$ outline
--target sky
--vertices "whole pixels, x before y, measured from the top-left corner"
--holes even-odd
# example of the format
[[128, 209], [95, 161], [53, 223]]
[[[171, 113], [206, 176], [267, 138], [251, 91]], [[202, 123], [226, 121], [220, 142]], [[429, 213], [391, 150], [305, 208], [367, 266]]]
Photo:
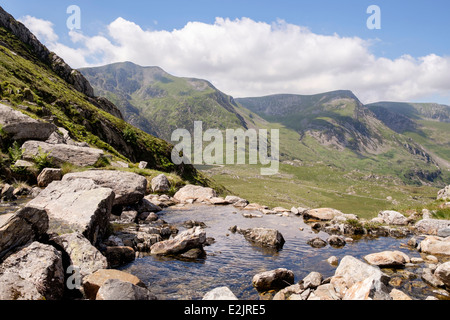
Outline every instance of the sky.
[[[59, 55], [74, 68], [103, 65], [116, 62], [130, 61], [143, 66], [158, 66], [176, 76], [202, 78], [210, 81], [220, 90], [235, 97], [261, 96], [280, 93], [313, 94], [335, 90], [352, 90], [363, 103], [383, 101], [433, 102], [450, 104], [450, 0], [425, 0], [315, 0], [157, 0], [138, 1], [70, 0], [0, 0], [0, 6], [26, 25], [48, 48]], [[79, 13], [67, 9], [73, 4], [79, 8]], [[367, 10], [375, 4], [380, 11]], [[376, 22], [380, 28], [371, 28]]]

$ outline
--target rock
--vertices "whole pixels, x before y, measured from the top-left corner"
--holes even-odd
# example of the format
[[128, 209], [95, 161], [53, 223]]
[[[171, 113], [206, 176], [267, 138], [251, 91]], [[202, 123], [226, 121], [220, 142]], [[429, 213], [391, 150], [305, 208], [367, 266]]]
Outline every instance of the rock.
[[443, 200], [445, 201], [450, 200], [450, 185], [449, 185], [444, 188], [438, 191], [437, 200]]
[[0, 126], [4, 132], [10, 135], [12, 140], [40, 140], [45, 141], [57, 128], [54, 124], [48, 123], [36, 120], [24, 114], [23, 113], [3, 104], [0, 104]]
[[223, 198], [221, 197], [213, 197], [208, 200], [210, 204], [215, 205], [226, 205], [231, 204]]
[[450, 255], [450, 237], [443, 238], [435, 236], [428, 236], [423, 240], [421, 241], [418, 247], [419, 251], [426, 253], [432, 254], [434, 255], [435, 254]]
[[307, 245], [308, 244], [312, 247], [317, 248], [321, 248], [326, 246], [327, 244], [327, 242], [318, 237], [311, 239], [307, 241]]
[[81, 147], [72, 145], [60, 144], [51, 144], [44, 142], [29, 140], [22, 145], [23, 155], [23, 159], [31, 161], [35, 157], [41, 152], [48, 154], [52, 159], [53, 163], [57, 165], [61, 165], [67, 162], [75, 165], [84, 167], [87, 166], [93, 166], [104, 154], [103, 150], [87, 147]]
[[8, 272], [0, 275], [0, 300], [9, 300], [7, 301], [16, 300], [44, 300], [46, 299], [38, 290], [36, 286], [30, 281], [24, 279], [15, 273]]
[[94, 246], [106, 234], [114, 198], [114, 193], [111, 189], [99, 187], [91, 179], [75, 179], [77, 180], [54, 181], [35, 198], [26, 205], [41, 207], [47, 210], [49, 219], [49, 231], [60, 234], [76, 232], [82, 233]]
[[299, 215], [299, 211], [296, 207], [292, 207], [290, 211], [292, 213], [296, 215]]
[[108, 170], [90, 170], [88, 171], [71, 173], [64, 175], [62, 181], [68, 181], [76, 179], [90, 179], [94, 181], [96, 185], [103, 187], [113, 189], [115, 196], [114, 205], [132, 205], [139, 202], [144, 197], [147, 186], [147, 181], [145, 177], [131, 172]]
[[61, 169], [49, 168], [44, 168], [37, 178], [38, 186], [44, 188], [48, 186], [51, 182], [61, 180], [62, 178], [62, 171]]
[[[162, 211], [162, 208], [145, 198], [141, 200], [135, 205], [136, 211], [137, 209], [138, 214], [155, 212], [154, 213]], [[139, 215], [139, 219], [142, 219], [141, 215], [140, 217]], [[144, 220], [146, 218], [145, 216]]]
[[251, 203], [247, 204], [244, 208], [246, 210], [251, 210], [260, 211], [264, 209], [266, 209], [267, 211], [268, 208], [261, 205], [257, 203]]
[[388, 210], [384, 211], [379, 212], [378, 217], [382, 219], [384, 223], [392, 225], [407, 225], [409, 221], [405, 216], [400, 213], [396, 211]]
[[105, 254], [108, 264], [109, 268], [117, 268], [121, 266], [131, 262], [135, 260], [135, 251], [132, 247], [126, 246], [110, 246], [108, 247], [107, 247], [104, 254]]
[[218, 287], [208, 292], [204, 295], [202, 300], [238, 300], [238, 299], [231, 290], [227, 287]]
[[95, 300], [99, 289], [107, 280], [112, 279], [116, 279], [125, 282], [127, 282], [140, 287], [145, 288], [146, 286], [142, 283], [140, 279], [135, 276], [125, 272], [117, 270], [111, 269], [101, 269], [83, 279], [83, 288], [84, 294], [87, 298], [91, 300]]
[[346, 256], [342, 258], [335, 272], [335, 276], [342, 277], [346, 284], [348, 288], [349, 288], [356, 283], [364, 280], [368, 278], [377, 279], [381, 280], [381, 282], [387, 285], [390, 279], [386, 274], [382, 273], [379, 267], [370, 265], [359, 260], [351, 256]]
[[203, 257], [207, 254], [206, 253], [203, 249], [204, 248], [193, 248], [180, 254], [180, 257], [186, 259], [198, 259]]
[[450, 227], [450, 222], [449, 220], [427, 219], [423, 219], [419, 221], [414, 225], [415, 231], [422, 234], [431, 235], [438, 235], [442, 232], [446, 232], [444, 230]]
[[259, 245], [264, 246], [270, 247], [278, 250], [282, 248], [285, 242], [284, 238], [280, 232], [276, 229], [264, 228], [251, 228], [244, 230], [238, 231], [243, 234], [245, 239]]
[[107, 279], [100, 287], [96, 295], [96, 300], [112, 300], [117, 301], [124, 300], [128, 301], [143, 300], [157, 300], [156, 296], [151, 293], [147, 288], [144, 288], [128, 282], [117, 279]]
[[138, 165], [138, 168], [141, 169], [145, 169], [147, 167], [148, 163], [145, 161], [140, 161]]
[[161, 193], [168, 192], [170, 188], [170, 183], [168, 179], [164, 174], [161, 174], [151, 180], [151, 185], [153, 192]]
[[340, 297], [335, 290], [333, 285], [331, 284], [324, 284], [322, 285], [321, 285], [314, 291], [310, 294], [307, 300], [338, 300], [341, 298]]
[[274, 295], [273, 300], [290, 300], [290, 298], [294, 295], [300, 296], [305, 290], [305, 289], [302, 284], [297, 283], [286, 287], [280, 290]]
[[[248, 206], [249, 202], [245, 199], [241, 199], [233, 203], [233, 206], [237, 208], [244, 208]], [[225, 199], [227, 201], [228, 201], [226, 197]]]
[[123, 210], [119, 218], [119, 221], [125, 223], [135, 223], [138, 216], [138, 212], [134, 210]]
[[15, 167], [18, 168], [29, 168], [34, 167], [34, 163], [29, 161], [21, 160], [17, 160], [14, 164]]
[[206, 201], [212, 198], [217, 196], [216, 192], [211, 188], [202, 187], [200, 186], [190, 185], [186, 185], [177, 192], [173, 197], [175, 200], [181, 203], [185, 203], [188, 201], [187, 200], [191, 199], [195, 201], [200, 202]]
[[31, 241], [37, 240], [47, 233], [49, 225], [49, 220], [47, 212], [44, 208], [30, 205], [23, 208], [12, 214], [6, 214], [0, 215], [0, 259], [4, 257], [8, 252], [16, 248], [24, 245]]
[[336, 235], [333, 235], [329, 237], [327, 241], [330, 245], [331, 246], [339, 248], [345, 246], [346, 242], [344, 238]]
[[326, 260], [329, 264], [333, 266], [337, 266], [339, 262], [338, 258], [336, 256], [332, 256], [330, 257]]
[[231, 196], [229, 195], [225, 197], [225, 202], [226, 200], [229, 204], [233, 204], [241, 200], [243, 200], [242, 198], [235, 196]]
[[410, 263], [410, 258], [402, 252], [398, 251], [382, 251], [384, 252], [375, 253], [367, 255], [364, 258], [369, 264], [378, 266], [379, 267], [404, 267], [406, 263]]
[[392, 299], [385, 284], [379, 279], [375, 279], [371, 277], [369, 277], [361, 281], [354, 283], [346, 292], [342, 300], [392, 300]]
[[401, 291], [397, 289], [392, 289], [390, 293], [389, 294], [393, 301], [394, 300], [412, 300], [412, 298], [408, 296], [408, 295]]
[[50, 239], [59, 246], [68, 256], [70, 260], [69, 264], [79, 268], [78, 270], [82, 280], [86, 276], [95, 272], [101, 269], [106, 269], [108, 266], [108, 262], [105, 256], [103, 256], [99, 250], [90, 243], [82, 234], [75, 232], [76, 233], [64, 234]]
[[262, 292], [272, 290], [279, 290], [284, 288], [294, 283], [294, 273], [291, 271], [284, 268], [281, 268], [273, 270], [264, 272], [255, 275], [252, 280], [253, 285], [258, 291]]
[[315, 289], [319, 286], [321, 285], [323, 278], [322, 274], [321, 274], [318, 272], [312, 272], [306, 276], [302, 281], [303, 281], [303, 286], [305, 289], [312, 288], [310, 289]]
[[13, 254], [6, 258], [0, 266], [0, 288], [5, 285], [2, 281], [3, 277], [9, 278], [7, 274], [17, 274], [23, 280], [30, 282], [46, 300], [59, 300], [62, 298], [64, 289], [64, 273], [61, 253], [53, 247], [49, 245], [42, 244], [38, 242], [33, 242], [28, 246]]
[[303, 212], [303, 215], [305, 219], [311, 219], [325, 221], [331, 220], [337, 216], [344, 214], [340, 211], [335, 209], [329, 208], [320, 208], [318, 209], [310, 209]]
[[443, 282], [447, 288], [450, 288], [450, 261], [448, 262], [442, 263], [441, 265], [437, 267], [434, 274], [437, 278]]
[[440, 278], [436, 277], [433, 273], [431, 269], [427, 268], [426, 268], [424, 269], [423, 269], [421, 277], [424, 282], [432, 286], [437, 287], [442, 287], [445, 285], [443, 281], [440, 280]]
[[0, 200], [7, 201], [11, 201], [16, 200], [16, 197], [14, 195], [14, 188], [12, 185], [6, 184], [5, 184], [1, 190], [0, 195]]
[[201, 247], [206, 241], [206, 234], [204, 230], [200, 227], [195, 227], [182, 232], [175, 237], [175, 238], [155, 243], [151, 246], [150, 250], [151, 254], [165, 255], [170, 254], [179, 254], [184, 252], [190, 249], [195, 248]]

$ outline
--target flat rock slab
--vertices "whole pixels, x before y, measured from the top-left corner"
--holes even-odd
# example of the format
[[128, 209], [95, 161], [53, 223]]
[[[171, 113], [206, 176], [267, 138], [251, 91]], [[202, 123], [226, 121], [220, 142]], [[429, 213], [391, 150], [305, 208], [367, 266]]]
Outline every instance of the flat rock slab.
[[112, 189], [115, 194], [114, 205], [132, 205], [142, 200], [145, 195], [147, 184], [148, 183], [145, 177], [131, 172], [110, 170], [87, 170], [89, 171], [71, 173], [64, 175], [62, 181], [70, 181], [76, 179], [90, 179], [98, 186]]
[[320, 208], [316, 209], [311, 209], [304, 211], [303, 215], [305, 219], [312, 219], [324, 221], [328, 221], [333, 219], [337, 216], [342, 215], [344, 214], [340, 211], [335, 209], [329, 208]]
[[410, 258], [402, 252], [398, 251], [382, 251], [384, 252], [375, 253], [367, 255], [364, 257], [366, 261], [372, 265], [375, 265], [381, 267], [404, 267], [406, 263], [410, 263]]
[[51, 158], [53, 158], [53, 162], [58, 165], [62, 165], [64, 163], [70, 163], [75, 165], [84, 167], [87, 166], [93, 166], [104, 154], [103, 150], [87, 147], [81, 147], [72, 145], [60, 144], [50, 144], [45, 142], [29, 140], [22, 145], [23, 155], [24, 160], [31, 160], [38, 155], [40, 151], [44, 153], [48, 153]]
[[0, 104], [0, 123], [2, 130], [9, 134], [13, 140], [46, 140], [53, 132], [57, 130], [56, 126], [50, 123], [38, 121], [26, 115], [21, 112], [3, 104]]
[[432, 254], [432, 255], [437, 254], [450, 256], [450, 237], [442, 238], [443, 237], [433, 236], [427, 236], [425, 239], [420, 242], [418, 249], [422, 252]]
[[47, 210], [49, 218], [49, 233], [65, 234], [66, 233], [78, 232], [84, 235], [93, 245], [105, 235], [109, 221], [114, 198], [114, 192], [109, 188], [103, 188], [96, 185], [93, 180], [85, 179], [77, 179], [69, 181], [54, 181], [35, 198], [26, 205], [41, 207]]

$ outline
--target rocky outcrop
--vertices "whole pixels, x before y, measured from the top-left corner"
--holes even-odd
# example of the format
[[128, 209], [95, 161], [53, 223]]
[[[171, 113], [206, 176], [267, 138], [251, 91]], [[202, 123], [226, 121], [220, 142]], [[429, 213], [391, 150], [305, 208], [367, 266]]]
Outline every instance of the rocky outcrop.
[[41, 153], [48, 154], [52, 158], [52, 162], [56, 165], [61, 165], [67, 162], [79, 166], [93, 166], [100, 159], [104, 156], [103, 150], [94, 148], [63, 144], [50, 144], [45, 142], [29, 140], [22, 145], [23, 159], [28, 160], [32, 160]]
[[35, 198], [29, 202], [27, 206], [37, 206], [47, 209], [49, 220], [49, 232], [60, 234], [76, 232], [82, 233], [92, 244], [96, 244], [106, 233], [110, 215], [114, 199], [114, 192], [108, 188], [103, 188], [96, 185], [93, 180], [87, 179], [76, 179], [72, 180], [58, 181], [53, 182]]
[[284, 288], [294, 283], [294, 273], [291, 271], [284, 268], [280, 268], [278, 269], [272, 270], [256, 274], [253, 278], [252, 281], [253, 286], [259, 291], [262, 292], [272, 290], [279, 290]]
[[[0, 266], [0, 299], [13, 300], [33, 298], [49, 300], [58, 300], [62, 298], [64, 289], [64, 273], [61, 253], [52, 246], [39, 243], [40, 242], [34, 242], [7, 258]], [[23, 290], [31, 290], [29, 293]], [[18, 283], [13, 282], [18, 279]]]
[[71, 173], [64, 175], [62, 182], [78, 179], [86, 179], [91, 180], [98, 186], [112, 189], [115, 195], [114, 202], [114, 206], [119, 205], [123, 206], [128, 205], [132, 205], [140, 201], [144, 197], [147, 186], [147, 180], [142, 176], [131, 172], [107, 170], [90, 170], [88, 171]]
[[[12, 140], [38, 140], [45, 141], [57, 128], [54, 124], [38, 121], [10, 107], [0, 103], [0, 125], [3, 131], [9, 135]], [[0, 16], [1, 14], [1, 6], [0, 8]]]
[[49, 218], [47, 212], [44, 208], [30, 205], [21, 209], [13, 214], [0, 215], [0, 259], [4, 257], [8, 252], [29, 242], [41, 238], [47, 232], [49, 225]]

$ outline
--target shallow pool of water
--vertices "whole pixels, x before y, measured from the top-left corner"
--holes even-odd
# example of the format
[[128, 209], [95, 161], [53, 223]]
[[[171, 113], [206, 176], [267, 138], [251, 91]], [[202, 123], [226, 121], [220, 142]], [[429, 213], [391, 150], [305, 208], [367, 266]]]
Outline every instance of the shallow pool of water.
[[[347, 244], [340, 249], [329, 246], [322, 248], [313, 248], [305, 242], [318, 236], [325, 240], [330, 236], [322, 232], [316, 233], [298, 216], [281, 217], [274, 215], [265, 215], [261, 218], [244, 218], [242, 214], [250, 211], [237, 209], [232, 206], [189, 205], [183, 208], [169, 208], [159, 213], [161, 218], [183, 230], [182, 223], [188, 220], [203, 221], [206, 225], [206, 236], [215, 238], [215, 243], [204, 248], [207, 253], [206, 258], [193, 261], [185, 261], [168, 257], [146, 256], [136, 260], [122, 269], [135, 275], [145, 282], [159, 299], [180, 299], [184, 300], [201, 299], [206, 292], [220, 286], [228, 286], [239, 299], [251, 300], [262, 298], [252, 286], [252, 278], [257, 273], [278, 268], [286, 268], [294, 272], [297, 282], [313, 271], [321, 272], [324, 278], [334, 275], [335, 268], [326, 261], [330, 256], [336, 256], [339, 260], [348, 254], [360, 259], [367, 254], [387, 250], [400, 250], [412, 257], [421, 257], [419, 252], [400, 246], [407, 243], [408, 238], [398, 239], [384, 237], [358, 240]], [[249, 242], [241, 234], [229, 232], [229, 228], [235, 225], [241, 228], [260, 227], [275, 228], [281, 232], [286, 241], [282, 250], [277, 252], [256, 246]], [[409, 268], [407, 274], [411, 281], [405, 281], [397, 287], [414, 298], [423, 299], [432, 293], [432, 289], [410, 273], [418, 272], [419, 268]], [[386, 270], [391, 275], [402, 277], [405, 270], [396, 271]]]

